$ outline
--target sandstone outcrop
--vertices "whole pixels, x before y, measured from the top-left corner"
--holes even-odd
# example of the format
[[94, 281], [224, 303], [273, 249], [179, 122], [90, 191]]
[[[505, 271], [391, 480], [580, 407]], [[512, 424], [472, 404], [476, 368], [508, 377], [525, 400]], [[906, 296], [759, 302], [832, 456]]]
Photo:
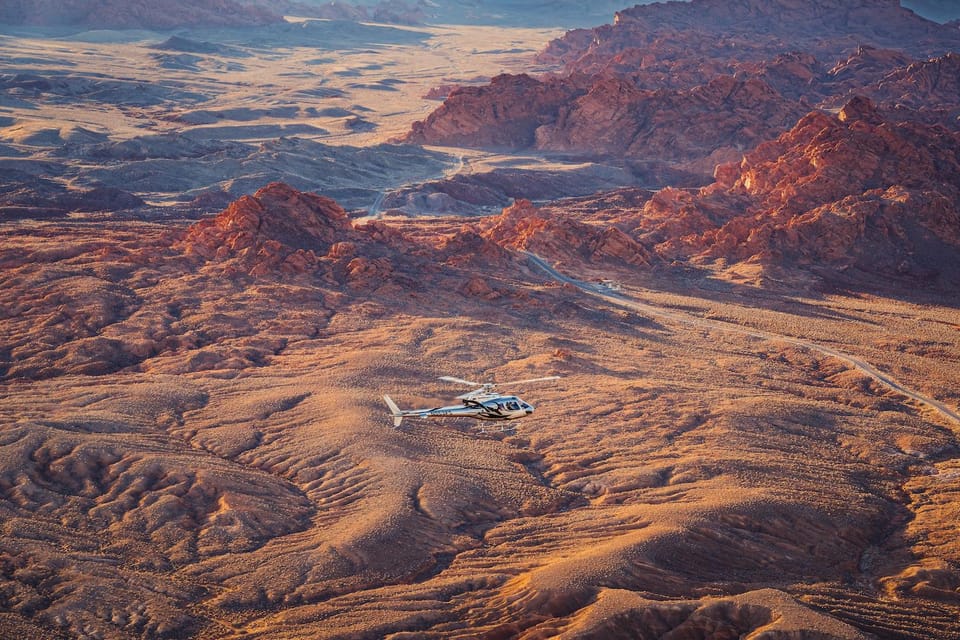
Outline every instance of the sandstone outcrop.
[[345, 212], [334, 200], [313, 194], [300, 192], [282, 183], [273, 183], [256, 192], [254, 196], [245, 196], [233, 203], [221, 214], [212, 220], [198, 223], [191, 228], [185, 241], [188, 250], [210, 258], [223, 246], [234, 252], [244, 251], [265, 240], [273, 240], [298, 249], [318, 249], [330, 246], [337, 237], [352, 228]]
[[640, 5], [617, 12], [613, 24], [590, 29], [575, 30], [550, 43], [541, 54], [541, 60], [564, 63], [568, 69], [581, 71], [596, 70], [597, 64], [631, 48], [655, 48], [662, 40], [678, 42], [691, 35], [714, 36], [712, 59], [725, 53], [729, 58], [742, 56], [734, 51], [735, 45], [746, 44], [748, 51], [768, 59], [784, 51], [784, 45], [826, 59], [837, 58], [851, 48], [851, 41], [883, 48], [901, 49], [916, 57], [941, 55], [954, 48], [960, 40], [960, 34], [946, 26], [929, 21], [900, 6], [899, 0], [816, 0], [811, 2], [752, 0], [730, 3], [713, 0], [695, 0], [691, 2], [674, 2]]
[[703, 176], [711, 174], [715, 165], [736, 160], [744, 151], [789, 129], [812, 107], [837, 108], [856, 95], [869, 95], [892, 120], [947, 124], [956, 129], [957, 93], [956, 50], [960, 49], [960, 31], [923, 19], [892, 0], [819, 0], [807, 3], [785, 0], [727, 3], [714, 0], [644, 4], [618, 12], [614, 24], [571, 31], [545, 48], [538, 58], [544, 63], [564, 65], [565, 76], [500, 76], [486, 86], [454, 90], [441, 107], [413, 126], [405, 139], [414, 143], [489, 148], [525, 149], [584, 154], [618, 161], [649, 159]]
[[419, 144], [522, 149], [532, 145], [538, 127], [555, 119], [558, 109], [572, 98], [583, 93], [585, 89], [575, 80], [546, 79], [542, 81], [525, 74], [517, 75], [502, 74], [492, 79], [489, 85], [480, 87], [461, 87], [454, 90], [440, 107], [429, 115], [426, 120], [414, 123], [404, 141]]
[[[274, 279], [321, 283], [332, 290], [351, 292], [375, 291], [387, 286], [420, 289], [430, 283], [441, 265], [457, 273], [462, 268], [474, 272], [515, 260], [503, 247], [508, 245], [465, 224], [454, 230], [439, 230], [424, 237], [410, 238], [399, 228], [377, 220], [354, 224], [334, 200], [316, 194], [299, 191], [283, 183], [272, 183], [250, 196], [244, 196], [232, 203], [217, 216], [192, 225], [174, 245], [176, 250], [192, 260], [198, 260], [229, 277], [246, 276], [269, 281]], [[595, 241], [598, 256], [618, 250], [617, 237]], [[448, 286], [470, 295], [487, 296], [473, 287], [462, 287], [458, 281]]]
[[368, 225], [363, 233], [355, 230], [346, 213], [334, 200], [311, 193], [299, 191], [283, 183], [271, 183], [251, 196], [244, 196], [232, 203], [215, 218], [199, 222], [191, 226], [178, 246], [185, 254], [220, 264], [231, 273], [240, 272], [253, 276], [272, 276], [276, 274], [315, 274], [337, 281], [344, 278], [357, 286], [375, 286], [388, 280], [392, 271], [389, 260], [382, 256], [357, 255], [359, 247], [379, 243], [383, 232], [375, 225]]
[[604, 79], [593, 85], [588, 93], [576, 99], [562, 109], [555, 123], [539, 127], [536, 133], [536, 146], [541, 149], [555, 151], [583, 151], [600, 155], [680, 161], [726, 154], [735, 157], [765, 140], [772, 139], [795, 122], [803, 111], [759, 80], [740, 81], [728, 76], [720, 76], [706, 84], [687, 91], [641, 91], [622, 79]]
[[871, 46], [859, 45], [855, 52], [845, 59], [838, 62], [828, 72], [833, 84], [851, 88], [858, 88], [877, 82], [893, 70], [908, 66], [915, 60], [898, 49], [883, 49]]
[[517, 200], [514, 204], [503, 210], [501, 214], [488, 220], [484, 226], [483, 235], [503, 246], [531, 251], [550, 258], [568, 260], [574, 256], [589, 262], [599, 262], [610, 259], [623, 264], [636, 265], [649, 265], [651, 256], [642, 246], [616, 227], [585, 224], [569, 217], [541, 212], [528, 200]]
[[917, 109], [934, 109], [941, 108], [960, 112], [960, 52], [954, 52], [929, 60], [916, 62], [890, 72], [877, 82], [874, 89], [869, 94], [874, 101], [895, 105], [904, 105]]
[[[745, 155], [739, 165], [718, 168], [716, 185], [675, 198], [656, 196], [645, 207], [641, 235], [660, 242], [657, 249], [666, 255], [696, 255], [733, 262], [744, 261], [834, 269], [856, 268], [868, 272], [924, 278], [957, 273], [960, 236], [960, 137], [939, 127], [888, 121], [866, 98], [854, 98], [835, 116], [819, 112], [808, 114], [789, 132]], [[680, 219], [688, 221], [683, 229], [675, 227]]]
[[730, 160], [763, 140], [771, 139], [796, 122], [804, 110], [758, 80], [738, 80], [728, 76], [717, 77], [705, 85], [686, 90], [640, 90], [628, 79], [600, 77], [587, 86], [581, 76], [541, 81], [526, 76], [500, 77], [487, 87], [459, 89], [425, 121], [415, 123], [405, 141], [424, 144], [516, 149], [533, 148], [546, 151], [580, 153], [593, 156], [664, 161], [694, 161], [707, 158], [708, 170], [719, 160]]
[[960, 129], [960, 55], [953, 52], [925, 60], [913, 60], [896, 51], [875, 49], [861, 46], [856, 53], [830, 70], [822, 86], [820, 104], [825, 107], [839, 107], [855, 96], [868, 96], [887, 119], [941, 125], [954, 130]]

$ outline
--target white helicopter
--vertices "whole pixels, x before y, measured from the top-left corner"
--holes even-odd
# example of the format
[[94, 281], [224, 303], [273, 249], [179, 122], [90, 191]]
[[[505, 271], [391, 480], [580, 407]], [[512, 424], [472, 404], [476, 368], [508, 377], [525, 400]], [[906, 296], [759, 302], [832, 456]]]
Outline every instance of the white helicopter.
[[[426, 409], [401, 410], [389, 396], [382, 396], [392, 414], [395, 427], [400, 427], [403, 419], [407, 417], [419, 418], [468, 417], [486, 421], [502, 421], [513, 420], [525, 417], [533, 413], [535, 407], [512, 395], [502, 395], [494, 391], [496, 383], [480, 383], [449, 376], [440, 376], [440, 380], [477, 387], [472, 391], [456, 397], [463, 404]], [[513, 385], [560, 379], [559, 375], [499, 383], [503, 385]]]

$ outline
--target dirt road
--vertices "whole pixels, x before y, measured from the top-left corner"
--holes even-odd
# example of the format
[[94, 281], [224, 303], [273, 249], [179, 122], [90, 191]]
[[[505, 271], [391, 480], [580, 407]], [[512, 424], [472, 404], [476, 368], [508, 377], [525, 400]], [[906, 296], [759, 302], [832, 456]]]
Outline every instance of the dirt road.
[[936, 400], [909, 388], [862, 359], [835, 349], [799, 338], [769, 332], [720, 321], [703, 318], [680, 311], [666, 309], [631, 299], [614, 291], [605, 285], [586, 282], [575, 279], [561, 273], [541, 257], [529, 252], [524, 252], [532, 263], [556, 281], [569, 284], [588, 294], [602, 299], [612, 304], [635, 311], [647, 316], [710, 330], [718, 330], [761, 339], [791, 344], [838, 359], [863, 373], [885, 387], [935, 412], [960, 428], [960, 412]]

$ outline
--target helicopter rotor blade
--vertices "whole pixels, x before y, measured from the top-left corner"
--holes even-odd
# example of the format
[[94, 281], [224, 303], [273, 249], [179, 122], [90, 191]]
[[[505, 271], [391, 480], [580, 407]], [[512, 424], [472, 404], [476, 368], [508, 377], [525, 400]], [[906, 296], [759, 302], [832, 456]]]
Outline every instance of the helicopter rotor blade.
[[547, 376], [545, 377], [541, 377], [521, 380], [517, 380], [497, 383], [498, 386], [509, 385], [514, 385], [530, 383], [544, 381], [555, 380], [560, 379], [560, 376]]
[[459, 378], [450, 376], [441, 376], [437, 379], [445, 381], [476, 387], [480, 387], [484, 384]]

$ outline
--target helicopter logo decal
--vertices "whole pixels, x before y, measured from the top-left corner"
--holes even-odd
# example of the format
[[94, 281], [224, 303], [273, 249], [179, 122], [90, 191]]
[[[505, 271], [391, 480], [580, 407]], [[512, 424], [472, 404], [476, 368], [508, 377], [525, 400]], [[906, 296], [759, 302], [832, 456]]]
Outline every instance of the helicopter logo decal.
[[[392, 414], [395, 427], [400, 427], [404, 418], [423, 418], [468, 417], [485, 421], [502, 421], [513, 420], [525, 417], [533, 413], [533, 406], [514, 395], [503, 395], [495, 391], [496, 383], [480, 383], [449, 376], [440, 376], [439, 380], [476, 387], [476, 389], [456, 397], [462, 404], [425, 409], [401, 410], [387, 394], [383, 397]], [[548, 376], [500, 383], [502, 385], [516, 385], [560, 379], [560, 376]]]

